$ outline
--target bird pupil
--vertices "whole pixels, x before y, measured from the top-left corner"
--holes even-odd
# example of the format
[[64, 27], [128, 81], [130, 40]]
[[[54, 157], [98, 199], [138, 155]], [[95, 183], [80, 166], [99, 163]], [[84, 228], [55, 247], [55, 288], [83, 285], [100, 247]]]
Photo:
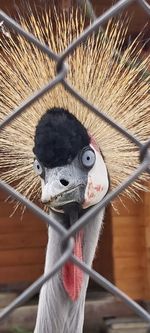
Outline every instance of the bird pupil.
[[90, 157], [88, 155], [87, 158], [88, 162], [90, 159]]

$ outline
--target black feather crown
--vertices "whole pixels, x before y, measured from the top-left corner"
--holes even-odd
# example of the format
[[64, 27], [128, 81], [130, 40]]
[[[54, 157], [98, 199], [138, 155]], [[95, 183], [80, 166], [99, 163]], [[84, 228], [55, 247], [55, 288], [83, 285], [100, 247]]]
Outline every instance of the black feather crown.
[[34, 141], [35, 143], [33, 150], [34, 153], [40, 162], [46, 167], [53, 168], [58, 166], [62, 166], [72, 161], [83, 147], [87, 146], [90, 142], [90, 138], [85, 128], [74, 115], [69, 112], [69, 111], [62, 108], [52, 108], [47, 111], [41, 118], [36, 128]]

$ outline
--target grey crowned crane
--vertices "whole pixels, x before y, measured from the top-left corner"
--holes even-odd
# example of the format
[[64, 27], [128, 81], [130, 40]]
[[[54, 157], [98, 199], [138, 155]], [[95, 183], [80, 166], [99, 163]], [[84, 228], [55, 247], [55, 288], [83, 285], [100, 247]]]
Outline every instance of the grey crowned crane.
[[[102, 156], [98, 147], [85, 128], [73, 115], [66, 110], [59, 108], [53, 108], [44, 114], [36, 127], [34, 152], [35, 156], [34, 166], [36, 172], [41, 178], [42, 193], [41, 198], [42, 202], [48, 204], [50, 208], [50, 213], [61, 223], [68, 229], [70, 226], [70, 222], [68, 208], [68, 204], [77, 204], [80, 215], [91, 206], [99, 202], [107, 192], [109, 184], [107, 170]], [[37, 320], [35, 332], [62, 332], [66, 333], [73, 332], [82, 332], [84, 313], [84, 307], [88, 278], [80, 269], [71, 262], [67, 262], [59, 273], [46, 283], [41, 290]], [[74, 254], [79, 258], [91, 266], [99, 236], [100, 228], [103, 220], [104, 210], [85, 228], [77, 233], [75, 237]], [[48, 273], [55, 263], [61, 257], [61, 243], [60, 236], [50, 226], [48, 244], [46, 258], [45, 273]], [[76, 207], [71, 208], [76, 210]]]
[[[75, 207], [80, 217], [92, 206], [100, 202], [110, 188], [112, 189], [122, 182], [137, 166], [139, 162], [139, 150], [135, 145], [106, 122], [94, 114], [70, 94], [60, 83], [39, 99], [6, 127], [0, 134], [1, 153], [0, 160], [2, 178], [11, 184], [15, 185], [16, 189], [32, 200], [41, 199], [44, 207], [66, 228], [70, 228], [69, 211], [70, 207]], [[127, 25], [114, 19], [107, 26], [104, 32], [89, 37], [86, 42], [74, 50], [73, 54], [68, 57], [68, 72], [66, 80], [88, 100], [143, 141], [149, 137], [150, 125], [148, 109], [150, 105], [149, 84], [149, 77], [144, 78], [142, 74], [148, 64], [149, 59], [144, 59], [138, 67], [126, 65], [132, 60], [133, 66], [138, 58], [135, 56], [136, 40], [123, 51], [121, 50], [126, 37]], [[0, 119], [3, 120], [5, 116], [25, 99], [55, 76], [55, 63], [32, 44], [13, 32], [9, 31], [8, 38], [1, 31], [1, 45], [2, 51], [0, 60], [1, 78], [0, 84], [1, 92], [1, 102]], [[67, 262], [57, 274], [44, 285], [41, 289], [35, 333], [81, 333], [83, 328], [85, 298], [89, 277], [71, 262]], [[30, 31], [40, 40], [45, 42], [55, 53], [61, 53], [73, 39], [77, 37], [83, 31], [85, 24], [85, 17], [78, 10], [72, 11], [67, 15], [63, 12], [58, 14], [56, 10], [52, 13], [48, 10], [34, 16], [30, 9], [27, 20], [20, 16], [20, 22], [24, 29]], [[104, 215], [104, 208], [85, 228], [76, 234], [73, 253], [91, 267], [99, 237]], [[60, 236], [49, 226], [49, 236], [46, 256], [45, 273], [51, 270], [62, 253]], [[140, 181], [148, 178], [145, 174], [123, 193], [134, 198], [137, 190], [144, 188]], [[122, 57], [116, 55], [122, 51]]]

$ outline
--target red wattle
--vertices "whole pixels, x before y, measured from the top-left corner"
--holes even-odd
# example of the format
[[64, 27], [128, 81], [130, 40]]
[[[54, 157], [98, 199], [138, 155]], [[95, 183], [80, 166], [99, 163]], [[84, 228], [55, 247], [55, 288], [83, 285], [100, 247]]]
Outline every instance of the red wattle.
[[[75, 265], [70, 261], [69, 261], [63, 266], [62, 270], [62, 274], [63, 284], [66, 291], [72, 301], [73, 301], [77, 300], [80, 294], [81, 288], [82, 286], [84, 273], [82, 271], [79, 267]], [[76, 235], [74, 248], [73, 253], [78, 259], [83, 260], [82, 245], [83, 236], [83, 232], [81, 231]]]

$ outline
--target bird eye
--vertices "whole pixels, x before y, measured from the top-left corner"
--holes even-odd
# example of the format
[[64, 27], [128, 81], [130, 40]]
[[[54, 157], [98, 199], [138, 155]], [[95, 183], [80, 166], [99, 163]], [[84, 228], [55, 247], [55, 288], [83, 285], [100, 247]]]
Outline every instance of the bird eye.
[[35, 173], [40, 176], [42, 176], [43, 172], [43, 168], [37, 159], [35, 159], [34, 162], [33, 166], [34, 168]]
[[96, 158], [94, 150], [89, 147], [85, 147], [81, 152], [80, 156], [80, 160], [83, 166], [89, 169], [92, 168], [95, 163]]

